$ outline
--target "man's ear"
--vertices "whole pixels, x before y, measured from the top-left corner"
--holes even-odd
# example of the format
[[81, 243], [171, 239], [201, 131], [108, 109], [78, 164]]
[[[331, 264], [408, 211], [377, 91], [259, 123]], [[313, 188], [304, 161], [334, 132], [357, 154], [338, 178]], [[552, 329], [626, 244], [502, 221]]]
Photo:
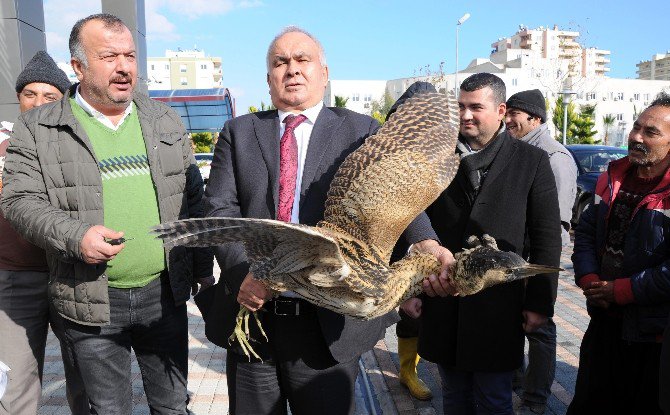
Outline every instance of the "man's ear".
[[329, 79], [329, 69], [327, 65], [324, 65], [322, 68], [323, 73], [324, 77], [324, 88], [326, 87]]
[[79, 81], [81, 82], [83, 78], [83, 66], [81, 62], [73, 58], [71, 60], [71, 65]]
[[502, 102], [504, 103], [500, 103], [498, 108], [499, 120], [503, 120], [505, 118], [507, 107], [506, 108], [506, 103]]

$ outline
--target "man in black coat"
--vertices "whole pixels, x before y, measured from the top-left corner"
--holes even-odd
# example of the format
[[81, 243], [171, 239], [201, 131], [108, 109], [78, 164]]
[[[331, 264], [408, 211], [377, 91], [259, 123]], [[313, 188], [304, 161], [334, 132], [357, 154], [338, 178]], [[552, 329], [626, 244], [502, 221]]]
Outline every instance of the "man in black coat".
[[[337, 169], [344, 159], [378, 129], [378, 123], [370, 117], [340, 108], [326, 108], [322, 102], [329, 73], [323, 50], [317, 39], [301, 29], [291, 26], [279, 34], [270, 45], [267, 56], [268, 80], [272, 101], [277, 110], [248, 114], [227, 122], [218, 140], [206, 193], [206, 216], [245, 217], [275, 219], [315, 226], [323, 217], [327, 192]], [[214, 336], [212, 323], [224, 339], [231, 333], [239, 304], [254, 312], [262, 308], [261, 320], [270, 341], [252, 344], [264, 361], [248, 361], [238, 348], [230, 347], [227, 356], [227, 374], [231, 414], [285, 414], [287, 400], [293, 414], [346, 414], [354, 411], [354, 386], [358, 371], [358, 358], [364, 352], [372, 348], [383, 335], [386, 328], [397, 320], [396, 312], [370, 321], [359, 321], [315, 306], [288, 292], [271, 301], [267, 289], [248, 272], [248, 264], [241, 246], [233, 244], [216, 248], [215, 252], [222, 271], [221, 281], [217, 286], [213, 308], [221, 306], [227, 310], [205, 312], [208, 337]], [[453, 262], [451, 254], [439, 245], [426, 214], [421, 214], [403, 235], [420, 250], [433, 253], [446, 266]], [[229, 313], [217, 322], [211, 317]], [[256, 331], [251, 337], [262, 339]]]
[[[501, 79], [492, 74], [480, 73], [471, 76], [462, 82], [459, 99], [461, 126], [457, 150], [461, 155], [461, 163], [455, 179], [427, 211], [435, 230], [444, 246], [453, 252], [461, 251], [470, 235], [488, 234], [495, 238], [501, 250], [515, 252], [528, 258], [532, 263], [559, 266], [561, 247], [560, 220], [555, 182], [546, 152], [511, 138], [505, 131], [502, 121], [505, 115], [505, 85]], [[421, 299], [412, 299], [403, 304], [403, 309], [411, 315], [423, 314], [418, 353], [424, 358], [437, 363], [442, 367], [444, 413], [455, 414], [483, 413], [512, 414], [512, 372], [523, 363], [524, 332], [532, 332], [546, 323], [547, 317], [552, 316], [557, 284], [557, 274], [549, 274], [491, 287], [475, 295], [464, 297], [455, 296], [448, 280], [435, 279], [424, 285], [426, 295]]]

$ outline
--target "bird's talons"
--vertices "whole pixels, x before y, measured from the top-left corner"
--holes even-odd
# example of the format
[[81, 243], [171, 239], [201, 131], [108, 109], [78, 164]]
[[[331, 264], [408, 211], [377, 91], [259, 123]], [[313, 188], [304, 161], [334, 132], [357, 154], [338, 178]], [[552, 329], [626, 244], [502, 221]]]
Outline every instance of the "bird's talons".
[[251, 344], [250, 341], [255, 341], [250, 337], [249, 322], [249, 316], [252, 314], [260, 331], [267, 342], [268, 338], [262, 327], [261, 323], [256, 312], [250, 312], [246, 307], [241, 307], [236, 318], [236, 325], [233, 332], [228, 339], [229, 344], [231, 344], [235, 341], [237, 341], [245, 355], [251, 360], [251, 356], [262, 361], [261, 357], [256, 353]]

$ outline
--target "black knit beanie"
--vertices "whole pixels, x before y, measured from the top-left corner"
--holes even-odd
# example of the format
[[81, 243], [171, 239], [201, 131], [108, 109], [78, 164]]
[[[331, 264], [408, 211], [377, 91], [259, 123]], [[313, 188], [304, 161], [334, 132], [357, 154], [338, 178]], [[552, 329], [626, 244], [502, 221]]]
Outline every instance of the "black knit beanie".
[[49, 54], [44, 51], [38, 51], [35, 55], [28, 63], [24, 69], [19, 75], [16, 81], [16, 92], [20, 93], [26, 85], [36, 82], [49, 84], [55, 87], [63, 94], [72, 85], [67, 76], [56, 64]]
[[507, 108], [515, 108], [523, 111], [533, 116], [539, 117], [542, 123], [546, 122], [546, 103], [541, 91], [537, 89], [523, 91], [512, 95], [507, 101]]
[[397, 108], [407, 100], [417, 94], [424, 93], [437, 92], [434, 86], [430, 83], [422, 81], [416, 81], [402, 94], [389, 110], [389, 111], [386, 117], [386, 121], [397, 109]]

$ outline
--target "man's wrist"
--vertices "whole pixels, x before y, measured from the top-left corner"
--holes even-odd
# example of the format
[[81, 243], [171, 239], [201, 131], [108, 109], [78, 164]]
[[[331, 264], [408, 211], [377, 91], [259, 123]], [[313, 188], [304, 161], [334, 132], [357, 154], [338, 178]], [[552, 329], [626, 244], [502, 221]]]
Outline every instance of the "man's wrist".
[[439, 247], [440, 243], [436, 240], [432, 239], [427, 239], [411, 244], [408, 250], [408, 253], [426, 252], [428, 250], [432, 247]]

